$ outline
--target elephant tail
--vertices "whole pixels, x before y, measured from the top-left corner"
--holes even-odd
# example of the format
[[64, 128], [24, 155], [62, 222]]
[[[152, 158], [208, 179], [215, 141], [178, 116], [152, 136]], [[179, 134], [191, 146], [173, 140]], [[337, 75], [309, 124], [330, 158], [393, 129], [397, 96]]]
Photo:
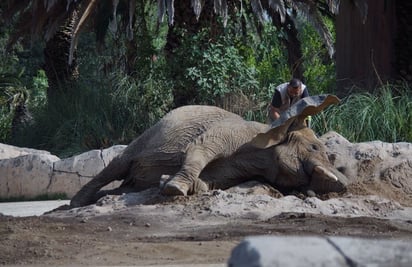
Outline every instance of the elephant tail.
[[103, 194], [99, 193], [100, 189], [110, 183], [116, 180], [122, 180], [126, 178], [129, 172], [132, 161], [127, 159], [121, 155], [119, 155], [112, 160], [105, 168], [90, 181], [86, 184], [75, 194], [71, 200], [70, 205], [71, 208], [79, 207], [89, 205], [95, 203]]

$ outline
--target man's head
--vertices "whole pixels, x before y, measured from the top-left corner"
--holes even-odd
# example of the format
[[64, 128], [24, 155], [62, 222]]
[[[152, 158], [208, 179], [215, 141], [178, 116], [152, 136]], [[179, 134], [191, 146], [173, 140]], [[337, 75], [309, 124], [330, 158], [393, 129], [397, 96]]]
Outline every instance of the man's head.
[[287, 92], [288, 90], [288, 95], [291, 97], [295, 97], [300, 95], [302, 93], [301, 89], [302, 85], [302, 82], [298, 79], [295, 78], [291, 79], [288, 85]]

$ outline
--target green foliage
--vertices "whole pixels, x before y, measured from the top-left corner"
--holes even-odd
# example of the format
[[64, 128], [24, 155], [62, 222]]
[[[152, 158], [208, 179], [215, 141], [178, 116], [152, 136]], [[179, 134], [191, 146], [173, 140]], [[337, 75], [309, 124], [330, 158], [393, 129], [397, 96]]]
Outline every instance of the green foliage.
[[[305, 83], [308, 87], [310, 91], [310, 94], [314, 95], [334, 92], [336, 77], [335, 68], [335, 63], [329, 56], [320, 37], [312, 26], [306, 23], [301, 23], [299, 30], [299, 37], [302, 43], [303, 63], [305, 68], [304, 75], [306, 79]], [[334, 33], [333, 25], [332, 21], [325, 19], [325, 23], [329, 26], [329, 30]]]
[[102, 77], [99, 83], [88, 84], [88, 81], [81, 80], [76, 88], [71, 88], [70, 93], [62, 94], [56, 102], [41, 106], [33, 110], [34, 121], [22, 129], [15, 137], [13, 144], [21, 146], [28, 146], [39, 149], [44, 149], [60, 156], [67, 157], [91, 149], [105, 148], [115, 144], [126, 144], [164, 115], [171, 100], [167, 86], [167, 82], [162, 84], [163, 80], [157, 80], [154, 74], [139, 82], [117, 75], [109, 79]]
[[30, 90], [31, 94], [30, 95], [30, 102], [29, 100], [30, 107], [36, 108], [41, 106], [45, 103], [47, 102], [47, 96], [48, 81], [45, 73], [44, 70], [38, 70], [37, 75], [33, 77], [33, 78]]
[[13, 121], [15, 117], [17, 108], [22, 105], [25, 105], [28, 99], [29, 95], [28, 91], [21, 83], [18, 76], [14, 78], [14, 75], [18, 75], [20, 74], [8, 73], [0, 73], [0, 142], [4, 142], [10, 138], [12, 133]]
[[[249, 51], [253, 51], [252, 54], [250, 52], [248, 58], [253, 56], [259, 75], [258, 80], [261, 88], [269, 88], [291, 79], [291, 72], [288, 67], [287, 56], [287, 49], [280, 43], [279, 38], [280, 32], [271, 24], [268, 23], [263, 26], [262, 33], [258, 36], [250, 36], [248, 42], [242, 45], [250, 47]], [[271, 91], [270, 96], [272, 95], [273, 91]], [[252, 60], [248, 59], [250, 63]], [[244, 52], [247, 49], [243, 49]]]
[[379, 140], [389, 142], [399, 142], [401, 141], [412, 142], [412, 117], [409, 115], [412, 114], [412, 97], [410, 88], [406, 85], [398, 87], [391, 85], [387, 85], [380, 88], [375, 94], [365, 93], [353, 94], [342, 100], [342, 104], [330, 108], [319, 115], [314, 117], [313, 126], [318, 133], [322, 134], [330, 130], [333, 130], [341, 134], [351, 142], [361, 142], [375, 140]]
[[[6, 28], [4, 25], [0, 25], [0, 30], [3, 34], [0, 34], [0, 142], [9, 142], [12, 137], [12, 128], [18, 126], [13, 124], [13, 120], [18, 119], [18, 116], [23, 116], [26, 114], [21, 114], [19, 109], [24, 106], [31, 105], [37, 106], [30, 100], [34, 97], [37, 98], [38, 94], [45, 90], [47, 86], [42, 86], [36, 79], [41, 77], [41, 72], [36, 76], [37, 69], [43, 55], [38, 51], [39, 46], [35, 44], [30, 45], [30, 49], [26, 48], [18, 41], [13, 49], [7, 50], [7, 41], [9, 37], [10, 28]], [[47, 83], [47, 80], [44, 76], [42, 81]]]
[[226, 44], [224, 39], [222, 43], [211, 43], [204, 49], [199, 49], [199, 47], [195, 47], [191, 54], [192, 66], [187, 68], [185, 77], [195, 84], [198, 92], [198, 101], [202, 103], [214, 104], [209, 101], [219, 97], [223, 97], [230, 93], [250, 92], [254, 90], [258, 87], [258, 83], [255, 78], [256, 74], [255, 69], [246, 65], [235, 47], [229, 44]]

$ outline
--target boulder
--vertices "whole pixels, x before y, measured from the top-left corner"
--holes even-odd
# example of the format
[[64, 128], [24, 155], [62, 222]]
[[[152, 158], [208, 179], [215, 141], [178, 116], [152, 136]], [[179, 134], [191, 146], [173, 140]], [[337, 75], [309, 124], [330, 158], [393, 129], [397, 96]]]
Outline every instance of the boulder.
[[[93, 150], [65, 159], [55, 162], [54, 169], [50, 184], [47, 189], [47, 193], [54, 193], [58, 192], [65, 193], [68, 197], [72, 197], [84, 185], [96, 175], [117, 155], [127, 146], [118, 145], [102, 150]], [[103, 188], [106, 189], [112, 189], [119, 186], [121, 182], [114, 182]]]
[[372, 194], [379, 195], [396, 200], [403, 204], [411, 203], [412, 199], [412, 143], [401, 142], [395, 143], [388, 143], [380, 141], [375, 141], [356, 143], [351, 143], [339, 134], [332, 131], [320, 137], [320, 139], [326, 146], [329, 159], [336, 168], [347, 176], [355, 193], [364, 194]]
[[36, 153], [32, 154], [28, 154], [8, 159], [4, 159], [0, 160], [0, 171], [1, 175], [0, 182], [0, 198], [17, 198], [19, 197], [32, 198], [46, 193], [53, 173], [53, 163], [59, 160], [59, 158], [53, 155], [41, 153], [39, 154]]
[[412, 171], [412, 143], [401, 142], [397, 143], [388, 143], [380, 141], [375, 141], [356, 143], [351, 143], [338, 133], [332, 131], [320, 137], [321, 141], [326, 145], [329, 158], [333, 164], [345, 174], [350, 180], [355, 182], [366, 179], [377, 180], [384, 178], [386, 172], [392, 170], [392, 173], [402, 165], [404, 166], [403, 171], [411, 177]]
[[8, 159], [18, 157], [23, 155], [32, 154], [44, 154], [51, 155], [51, 153], [47, 151], [41, 150], [37, 150], [29, 148], [23, 148], [9, 145], [0, 143], [0, 160], [4, 159]]

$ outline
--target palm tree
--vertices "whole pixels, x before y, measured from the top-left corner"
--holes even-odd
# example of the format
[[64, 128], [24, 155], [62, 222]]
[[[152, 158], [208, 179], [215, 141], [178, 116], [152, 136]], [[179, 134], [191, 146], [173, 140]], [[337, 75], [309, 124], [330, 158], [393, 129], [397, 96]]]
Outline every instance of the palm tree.
[[[66, 3], [61, 1], [8, 1], [3, 13], [7, 21], [12, 21], [17, 14], [18, 20], [15, 22], [16, 30], [12, 35], [8, 45], [11, 46], [21, 37], [31, 37], [31, 41], [37, 41], [39, 36], [43, 36], [46, 43], [44, 51], [44, 57], [45, 61], [43, 67], [47, 76], [49, 84], [48, 96], [52, 99], [59, 85], [64, 85], [77, 79], [78, 75], [78, 68], [76, 58], [69, 62], [69, 54], [71, 43], [73, 39], [73, 30], [76, 24], [79, 6], [73, 2]], [[73, 51], [74, 56], [76, 51]]]
[[[18, 39], [30, 37], [32, 41], [36, 41], [40, 37], [45, 40], [44, 57], [45, 61], [43, 67], [47, 76], [49, 84], [48, 97], [53, 98], [58, 88], [68, 89], [70, 84], [76, 81], [79, 75], [78, 70], [76, 47], [79, 35], [82, 29], [86, 27], [91, 14], [102, 10], [102, 6], [110, 6], [109, 10], [117, 10], [117, 5], [113, 6], [116, 1], [102, 1], [99, 11], [96, 4], [101, 1], [91, 0], [77, 1], [73, 0], [63, 1], [46, 0], [44, 1], [23, 0], [21, 1], [8, 1], [6, 6], [2, 6], [3, 11], [1, 15], [5, 18], [6, 21], [13, 22], [14, 16], [19, 17], [15, 23], [16, 31], [12, 34], [9, 43], [10, 48]], [[106, 19], [109, 20], [110, 16], [115, 16], [112, 11], [110, 12]], [[130, 7], [134, 13], [135, 6]]]

